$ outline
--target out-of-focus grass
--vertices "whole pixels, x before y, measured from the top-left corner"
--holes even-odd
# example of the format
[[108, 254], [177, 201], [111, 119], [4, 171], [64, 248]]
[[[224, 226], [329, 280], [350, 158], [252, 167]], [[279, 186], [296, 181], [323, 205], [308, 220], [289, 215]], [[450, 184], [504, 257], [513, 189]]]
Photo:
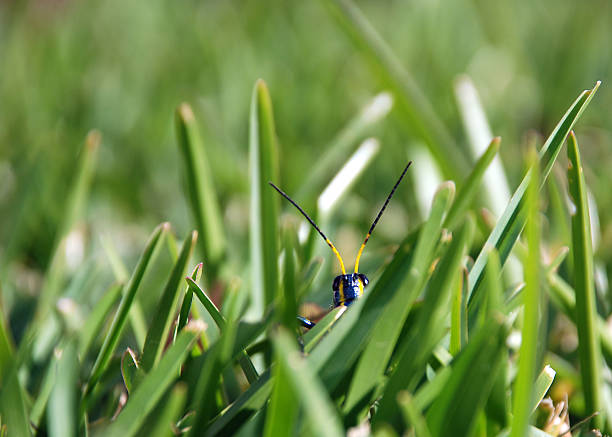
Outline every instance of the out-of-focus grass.
[[[304, 433], [318, 427], [316, 416], [345, 400], [330, 419], [333, 427], [354, 425], [372, 400], [383, 394], [375, 431], [412, 426], [420, 434], [443, 435], [453, 423], [466, 431], [501, 430], [509, 426], [507, 377], [515, 375], [517, 350], [504, 344], [509, 329], [525, 328], [534, 315], [513, 318], [535, 285], [530, 275], [527, 290], [508, 296], [523, 276], [495, 278], [510, 251], [532, 264], [539, 260], [517, 237], [524, 220], [517, 202], [501, 222], [478, 210], [486, 198], [476, 183], [496, 152], [503, 161], [510, 190], [521, 182], [526, 146], [549, 134], [578, 92], [602, 78], [604, 85], [579, 123], [582, 212], [589, 189], [595, 202], [587, 208], [602, 226], [593, 226], [594, 277], [588, 272], [591, 248], [547, 265], [559, 247], [586, 242], [589, 227], [584, 218], [570, 235], [567, 179], [559, 169], [567, 160], [562, 153], [547, 182], [555, 185], [541, 192], [541, 210], [530, 210], [532, 221], [542, 215], [540, 272], [547, 271], [540, 293], [551, 296], [550, 321], [537, 338], [567, 371], [558, 370], [558, 383], [570, 396], [570, 411], [583, 417], [596, 406], [598, 363], [583, 364], [597, 354], [574, 348], [576, 339], [601, 347], [609, 366], [612, 347], [605, 323], [612, 301], [605, 279], [612, 268], [612, 199], [609, 195], [612, 135], [610, 80], [612, 7], [602, 0], [589, 3], [515, 2], [500, 5], [481, 0], [449, 2], [373, 2], [341, 0], [314, 2], [205, 2], [32, 0], [0, 3], [0, 280], [2, 319], [0, 325], [0, 408], [15, 406], [0, 422], [28, 432], [30, 423], [56, 433], [80, 433], [85, 422], [108, 421], [119, 399], [112, 379], [122, 367], [118, 358], [126, 347], [141, 348], [147, 330], [152, 342], [142, 365], [127, 376], [134, 397], [112, 430], [134, 433], [146, 413], [159, 420], [158, 431], [191, 407], [202, 407], [184, 426], [219, 431], [242, 426], [246, 412], [262, 409], [273, 392], [269, 410], [243, 425], [270, 433], [282, 428]], [[340, 200], [320, 220], [342, 254], [355, 252], [388, 189], [389, 179], [426, 143], [435, 152], [432, 161], [458, 185], [458, 195], [447, 216], [437, 218], [455, 234], [442, 231], [423, 236], [413, 188], [404, 181], [362, 259], [362, 269], [375, 280], [365, 298], [334, 324], [336, 309], [302, 340], [307, 359], [298, 358], [285, 330], [256, 341], [272, 320], [291, 325], [295, 297], [327, 305], [334, 263], [314, 231], [305, 243], [296, 226], [276, 226], [275, 195], [266, 184], [271, 177], [316, 217], [321, 190], [366, 138], [376, 137], [376, 155], [350, 177]], [[193, 260], [202, 263], [203, 285], [190, 282], [176, 335], [168, 320], [177, 307], [178, 271], [189, 267], [186, 252], [168, 281], [177, 257], [176, 238], [166, 229], [168, 248], [135, 269], [137, 281], [114, 285], [111, 264], [134, 267], [153, 225], [168, 220], [182, 239], [198, 228], [201, 238]], [[473, 133], [464, 132], [465, 102], [456, 102], [452, 86], [462, 73], [471, 77], [494, 135], [500, 135], [480, 161], [469, 150], [489, 144], [475, 145]], [[178, 149], [172, 110], [188, 101], [207, 153], [204, 166]], [[428, 315], [449, 319], [445, 306], [412, 301], [435, 292], [453, 301], [451, 365], [441, 352], [447, 345], [436, 330], [417, 343], [413, 326], [425, 326]], [[92, 127], [103, 133], [95, 168], [87, 168], [86, 191], [80, 191], [76, 169], [88, 162], [80, 144]], [[189, 317], [228, 324], [223, 330], [210, 329], [194, 347], [193, 326], [184, 332]], [[281, 417], [279, 402], [303, 392], [302, 416]], [[242, 299], [254, 290], [263, 300], [252, 324], [240, 321], [247, 303]], [[256, 134], [274, 171], [253, 175]], [[248, 356], [261, 351], [281, 366], [258, 374]], [[489, 296], [468, 312], [465, 291], [477, 287], [476, 275]], [[392, 104], [366, 116], [370, 101], [382, 92], [392, 93]], [[501, 229], [503, 240], [499, 256], [482, 243]], [[424, 259], [412, 259], [416, 243], [431, 238]], [[418, 368], [411, 381], [402, 381], [395, 369]], [[555, 156], [544, 156], [552, 166], [566, 131], [554, 140]], [[155, 403], [167, 387], [172, 399], [165, 407]], [[539, 369], [531, 368], [520, 385], [527, 388]], [[189, 197], [181, 183], [204, 185]], [[600, 401], [604, 410], [611, 389], [607, 380]], [[252, 105], [253, 82], [265, 77], [270, 96], [259, 81]], [[380, 314], [392, 314], [399, 326], [386, 325]], [[332, 16], [324, 4], [341, 5], [339, 16]], [[465, 222], [465, 211], [478, 219], [472, 242], [472, 218]], [[459, 282], [460, 271], [471, 272], [472, 281]], [[522, 428], [531, 418], [525, 408], [519, 418]], [[87, 389], [87, 397], [73, 390], [75, 381]], [[464, 394], [468, 399], [460, 410], [452, 411]], [[249, 216], [249, 210], [260, 218], [259, 229]], [[418, 344], [423, 357], [407, 353]], [[597, 301], [584, 303], [584, 289]], [[52, 292], [39, 299], [50, 280]], [[582, 383], [575, 368], [581, 357]], [[363, 379], [374, 368], [377, 380]], [[249, 232], [257, 235], [249, 252]], [[35, 317], [36, 302], [46, 310]], [[246, 281], [239, 291], [234, 276]], [[419, 267], [408, 277], [405, 266]], [[429, 282], [445, 286], [428, 291]], [[182, 368], [181, 381], [169, 389]], [[254, 288], [248, 278], [260, 278]]]

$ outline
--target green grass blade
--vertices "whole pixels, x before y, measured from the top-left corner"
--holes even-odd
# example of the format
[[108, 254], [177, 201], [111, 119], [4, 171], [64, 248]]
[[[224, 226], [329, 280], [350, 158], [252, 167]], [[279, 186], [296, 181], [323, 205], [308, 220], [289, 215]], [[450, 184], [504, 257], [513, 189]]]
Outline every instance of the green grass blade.
[[383, 313], [372, 329], [372, 335], [367, 344], [359, 363], [348, 394], [344, 409], [347, 413], [362, 403], [364, 399], [372, 390], [385, 370], [412, 304], [418, 295], [426, 278], [432, 259], [435, 246], [438, 242], [444, 218], [451, 204], [454, 193], [454, 184], [446, 183], [440, 187], [434, 199], [429, 220], [425, 223], [417, 244], [414, 258], [407, 277], [401, 287], [403, 292], [396, 294], [385, 308]]
[[464, 342], [464, 332], [463, 328], [465, 315], [465, 298], [463, 291], [464, 289], [463, 272], [460, 272], [456, 277], [452, 292], [451, 311], [450, 336], [449, 345], [449, 353], [454, 356], [458, 354], [463, 346]]
[[296, 317], [298, 313], [298, 308], [296, 294], [296, 263], [294, 253], [294, 241], [297, 241], [296, 235], [293, 228], [287, 227], [284, 233], [283, 243], [284, 253], [283, 278], [277, 299], [279, 303], [279, 322], [291, 330], [294, 331], [297, 326]]
[[68, 437], [77, 435], [78, 420], [75, 414], [78, 410], [78, 387], [77, 383], [79, 366], [75, 341], [69, 341], [67, 345], [61, 350], [61, 357], [57, 364], [57, 374], [54, 386], [47, 405], [47, 417], [50, 436], [55, 436]]
[[[563, 312], [567, 317], [575, 323], [576, 319], [576, 304], [575, 293], [572, 287], [554, 272], [549, 272], [547, 279], [549, 286], [551, 301], [559, 311]], [[609, 366], [612, 366], [612, 334], [610, 333], [605, 321], [601, 316], [597, 315], [597, 325], [598, 333], [601, 343], [601, 350], [604, 357]]]
[[249, 132], [249, 150], [251, 193], [250, 228], [250, 245], [252, 280], [252, 288], [251, 303], [254, 316], [261, 317], [265, 309], [275, 298], [278, 285], [278, 233], [277, 229], [278, 207], [278, 194], [268, 185], [268, 181], [278, 181], [278, 165], [277, 161], [278, 153], [271, 100], [267, 86], [263, 80], [258, 80], [255, 85], [251, 102]]
[[156, 418], [155, 423], [152, 427], [152, 432], [148, 435], [151, 437], [174, 437], [176, 434], [174, 426], [182, 411], [186, 401], [187, 393], [187, 388], [185, 384], [177, 383], [172, 389], [167, 400], [164, 401], [164, 405], [162, 410]]
[[[572, 241], [576, 305], [576, 323], [579, 341], [578, 348], [580, 360], [580, 367], [585, 400], [586, 413], [590, 414], [601, 410], [601, 392], [602, 376], [600, 372], [601, 366], [601, 360], [597, 327], [597, 318], [593, 272], [593, 252], [589, 208], [586, 189], [586, 185], [578, 146], [575, 135], [571, 132], [568, 141], [568, 178], [569, 192], [576, 211], [571, 216]], [[603, 418], [600, 414], [594, 421], [600, 428], [603, 424]]]
[[277, 362], [276, 366], [273, 369], [274, 386], [266, 415], [266, 421], [264, 429], [264, 437], [288, 436], [294, 434], [294, 429], [299, 410], [299, 402], [300, 396], [295, 396], [291, 383], [290, 369], [281, 362]]
[[25, 393], [18, 378], [18, 367], [15, 361], [4, 378], [2, 387], [0, 389], [0, 415], [3, 425], [6, 425], [7, 432], [11, 435], [22, 436], [28, 436], [32, 435], [26, 407], [26, 402]]
[[519, 355], [518, 373], [513, 388], [513, 417], [511, 425], [511, 437], [520, 437], [524, 435], [528, 427], [534, 393], [535, 372], [538, 365], [538, 338], [541, 301], [540, 294], [540, 222], [539, 199], [540, 175], [538, 166], [534, 165], [537, 161], [536, 152], [532, 149], [533, 155], [529, 157], [530, 173], [531, 177], [527, 193], [527, 215], [526, 234], [528, 249], [528, 253], [524, 266], [526, 287], [523, 292], [523, 325], [521, 333], [521, 343]]
[[[0, 298], [0, 388], [3, 382], [5, 374], [10, 368], [13, 358], [15, 352], [15, 348], [9, 328], [9, 324], [4, 311], [5, 306], [2, 303]], [[0, 286], [0, 297], [3, 289]]]
[[534, 394], [533, 399], [531, 405], [531, 412], [535, 411], [535, 410], [539, 404], [545, 396], [553, 382], [556, 374], [555, 370], [548, 365], [546, 365], [537, 378], [535, 382]]
[[487, 149], [478, 160], [470, 174], [458, 189], [456, 198], [445, 220], [444, 228], [454, 229], [469, 207], [478, 192], [483, 176], [491, 163], [497, 154], [501, 143], [501, 137], [496, 137], [491, 142]]
[[[440, 392], [426, 414], [427, 423], [432, 437], [455, 435], [469, 435], [484, 404], [493, 384], [503, 356], [507, 331], [499, 317], [495, 317], [489, 320], [483, 328], [477, 330], [466, 346], [452, 364], [450, 376], [442, 378], [443, 386]], [[418, 394], [414, 401], [418, 404]]]
[[366, 58], [380, 75], [385, 86], [393, 93], [398, 109], [403, 117], [402, 125], [410, 129], [410, 134], [419, 136], [428, 146], [431, 152], [447, 177], [453, 177], [458, 175], [467, 168], [466, 161], [430, 102], [411, 75], [404, 67], [398, 58], [356, 5], [350, 0], [324, 0], [325, 5], [358, 47], [362, 49]]
[[151, 236], [126, 287], [126, 291], [122, 298], [112, 323], [109, 331], [99, 352], [93, 367], [84, 392], [83, 407], [86, 408], [87, 395], [90, 395], [93, 389], [106, 369], [116, 345], [121, 337], [122, 331], [129, 313], [131, 305], [134, 300], [136, 293], [155, 250], [159, 246], [162, 235], [169, 229], [169, 224], [163, 223], [157, 227]]
[[305, 421], [311, 435], [325, 437], [341, 436], [345, 435], [334, 405], [328, 397], [325, 388], [312, 369], [307, 365], [307, 361], [302, 357], [291, 334], [283, 330], [279, 330], [272, 338], [275, 348], [278, 365], [285, 367], [294, 399], [299, 399], [305, 413]]
[[385, 422], [393, 426], [400, 432], [400, 413], [396, 399], [399, 392], [405, 389], [412, 391], [420, 379], [433, 350], [443, 337], [446, 331], [446, 321], [448, 317], [450, 296], [456, 276], [461, 270], [463, 258], [470, 244], [475, 227], [473, 219], [469, 219], [454, 237], [452, 243], [440, 260], [428, 284], [423, 306], [420, 311], [411, 334], [405, 342], [399, 346], [398, 361], [384, 389], [378, 412], [372, 420], [376, 428], [381, 423]]
[[147, 334], [140, 365], [144, 372], [149, 372], [156, 364], [159, 360], [175, 313], [175, 309], [178, 299], [178, 291], [188, 263], [197, 240], [197, 232], [193, 231], [185, 240], [182, 247], [178, 258], [171, 272], [159, 302], [155, 316]]
[[214, 277], [226, 250], [226, 243], [224, 235], [223, 222], [208, 159], [206, 155], [206, 151], [199, 132], [194, 114], [190, 106], [184, 103], [178, 107], [175, 118], [177, 139], [184, 161], [187, 185], [191, 210], [195, 220], [197, 229], [200, 235], [200, 242], [207, 266]]
[[[192, 305], [193, 293], [188, 285], [186, 285], [185, 290], [183, 294], [183, 300], [181, 304], [181, 310], [180, 308], [179, 316], [174, 335], [174, 342], [180, 332], [187, 324]], [[191, 275], [191, 279], [196, 283], [198, 282], [201, 276], [203, 263], [199, 263], [194, 269]]]
[[200, 287], [192, 278], [188, 277], [185, 279], [190, 290], [198, 298], [210, 315], [221, 332], [224, 329], [226, 324], [224, 317], [216, 306], [212, 301]]
[[92, 310], [83, 326], [78, 333], [79, 339], [79, 344], [78, 355], [81, 357], [85, 357], [95, 339], [102, 329], [104, 322], [112, 307], [120, 296], [123, 288], [123, 284], [114, 284], [106, 291], [104, 295], [95, 306]]
[[430, 437], [431, 435], [427, 426], [425, 419], [416, 406], [412, 397], [409, 392], [403, 391], [399, 393], [398, 392], [397, 401], [404, 418], [405, 423], [406, 423], [413, 428], [415, 437]]
[[314, 162], [294, 199], [299, 202], [320, 191], [329, 179], [346, 161], [346, 157], [351, 154], [351, 149], [382, 119], [388, 114], [393, 105], [393, 98], [389, 93], [384, 92], [375, 96], [338, 134], [330, 143], [323, 155]]
[[122, 356], [121, 363], [121, 373], [125, 387], [129, 395], [133, 390], [137, 384], [144, 375], [139, 365], [137, 357], [134, 351], [127, 347]]
[[[525, 224], [524, 203], [524, 198], [529, 184], [530, 172], [528, 172], [514, 193], [507, 207], [495, 226], [478, 256], [469, 274], [468, 308], [471, 316], [479, 299], [479, 290], [488, 260], [488, 247], [495, 247], [499, 254], [502, 266], [506, 261]], [[566, 112], [544, 144], [539, 154], [539, 164], [541, 171], [541, 184], [545, 182], [566, 138], [573, 126], [592, 99], [599, 86], [598, 81], [593, 89], [582, 92]]]
[[[64, 247], [66, 238], [76, 223], [83, 215], [95, 169], [97, 154], [101, 140], [100, 132], [94, 130], [88, 133], [68, 196], [65, 211], [56, 238], [55, 248], [49, 266], [45, 275], [42, 290], [37, 302], [36, 318], [38, 322], [51, 311], [60, 292], [65, 269], [65, 252]], [[29, 326], [38, 326], [34, 324]]]
[[104, 435], [113, 436], [128, 436], [135, 435], [146, 418], [178, 375], [181, 365], [198, 337], [204, 329], [203, 323], [192, 322], [179, 335], [176, 341], [163, 356], [159, 363], [142, 381], [130, 397], [125, 407], [116, 420], [106, 431]]

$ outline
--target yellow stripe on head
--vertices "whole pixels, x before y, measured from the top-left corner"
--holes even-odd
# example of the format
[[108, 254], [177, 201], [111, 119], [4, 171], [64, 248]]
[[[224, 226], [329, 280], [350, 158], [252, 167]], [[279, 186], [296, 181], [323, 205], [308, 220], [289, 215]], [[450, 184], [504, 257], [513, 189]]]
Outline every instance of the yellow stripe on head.
[[347, 273], [346, 272], [344, 264], [342, 259], [338, 251], [328, 238], [325, 238], [325, 240], [332, 250], [337, 257], [337, 258], [339, 261], [341, 269], [343, 275]]

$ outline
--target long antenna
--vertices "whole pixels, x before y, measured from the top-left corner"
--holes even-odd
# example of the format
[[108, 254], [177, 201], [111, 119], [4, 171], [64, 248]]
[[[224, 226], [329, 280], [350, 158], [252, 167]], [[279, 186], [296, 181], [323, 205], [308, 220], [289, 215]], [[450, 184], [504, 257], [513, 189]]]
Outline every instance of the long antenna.
[[344, 275], [346, 274], [345, 267], [342, 259], [338, 251], [332, 243], [315, 223], [302, 208], [285, 193], [273, 183], [269, 181], [269, 184], [285, 198], [294, 206], [300, 211], [300, 212], [318, 232], [323, 238], [330, 247], [334, 253], [337, 257], [339, 261], [342, 273]]
[[412, 163], [410, 160], [406, 166], [391, 191], [382, 207], [371, 226], [359, 250], [355, 263], [355, 273], [359, 273], [358, 272], [359, 261], [365, 246], [384, 211], [391, 199], [404, 176], [408, 169]]

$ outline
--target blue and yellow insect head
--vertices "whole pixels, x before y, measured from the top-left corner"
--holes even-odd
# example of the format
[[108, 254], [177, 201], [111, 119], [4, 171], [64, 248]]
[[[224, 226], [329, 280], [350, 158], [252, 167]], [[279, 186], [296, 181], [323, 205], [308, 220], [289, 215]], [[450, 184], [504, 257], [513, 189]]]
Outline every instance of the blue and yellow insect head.
[[[345, 268], [344, 263], [337, 249], [321, 230], [301, 207], [279, 188], [270, 181], [270, 185], [300, 211], [300, 212], [319, 233], [335, 254], [340, 264], [342, 274], [337, 276], [332, 283], [333, 297], [333, 307], [348, 306], [355, 300], [362, 296], [365, 287], [368, 285], [369, 281], [365, 274], [358, 272], [360, 258], [367, 243], [373, 231], [401, 181], [412, 162], [409, 162], [404, 169], [372, 224], [358, 252], [355, 264], [354, 273], [347, 274]], [[304, 326], [308, 327], [315, 326], [308, 319], [299, 318]], [[310, 326], [306, 322], [311, 324]]]

